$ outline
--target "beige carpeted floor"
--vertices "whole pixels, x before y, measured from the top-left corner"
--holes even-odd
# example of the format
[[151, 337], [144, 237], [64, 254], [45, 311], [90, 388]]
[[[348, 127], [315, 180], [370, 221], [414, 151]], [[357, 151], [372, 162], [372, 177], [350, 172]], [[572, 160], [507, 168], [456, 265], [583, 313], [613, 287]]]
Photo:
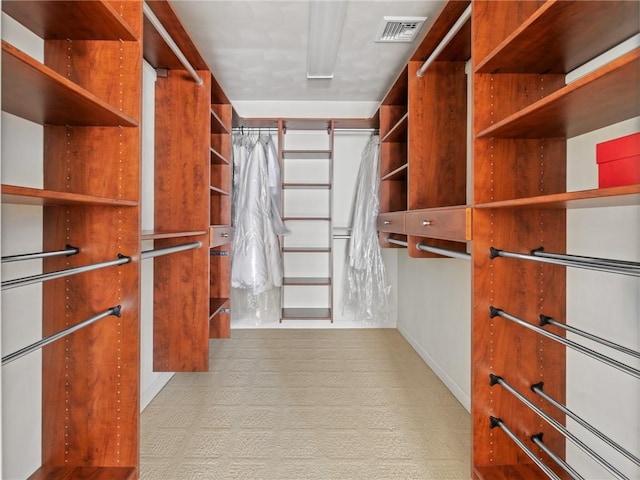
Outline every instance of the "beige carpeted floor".
[[233, 330], [233, 340], [212, 341], [210, 373], [178, 373], [143, 412], [141, 422], [141, 480], [240, 479], [282, 480], [287, 479], [470, 479], [470, 416], [395, 329], [349, 330], [270, 330]]

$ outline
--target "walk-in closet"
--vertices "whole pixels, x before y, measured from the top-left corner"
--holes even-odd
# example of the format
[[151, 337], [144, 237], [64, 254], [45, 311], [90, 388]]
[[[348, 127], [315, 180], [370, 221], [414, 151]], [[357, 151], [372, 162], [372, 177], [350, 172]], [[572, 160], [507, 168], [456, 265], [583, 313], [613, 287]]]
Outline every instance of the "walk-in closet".
[[394, 479], [439, 480], [640, 479], [640, 3], [636, 0], [2, 0], [1, 159], [0, 477], [7, 480]]

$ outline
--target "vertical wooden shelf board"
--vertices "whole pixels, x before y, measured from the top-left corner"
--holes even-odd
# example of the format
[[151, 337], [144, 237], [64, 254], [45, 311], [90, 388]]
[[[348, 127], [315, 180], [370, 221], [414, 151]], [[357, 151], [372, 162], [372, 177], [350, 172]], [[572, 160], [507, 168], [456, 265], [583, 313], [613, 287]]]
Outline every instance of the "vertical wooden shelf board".
[[[118, 253], [133, 257], [133, 263], [43, 283], [43, 335], [47, 336], [116, 305], [122, 305], [122, 318], [108, 317], [43, 349], [43, 414], [42, 463], [47, 466], [138, 467], [139, 433], [139, 289], [140, 216], [138, 207], [79, 206], [75, 207], [44, 207], [43, 250], [58, 249], [67, 242], [76, 245], [82, 250], [77, 256], [45, 260], [44, 271], [61, 269], [115, 259]], [[140, 135], [138, 128], [101, 127], [54, 127], [44, 126], [44, 188], [65, 192], [83, 193], [139, 201]], [[142, 47], [140, 41], [68, 41], [46, 40], [45, 45], [45, 64], [66, 76], [138, 121], [140, 117]], [[140, 39], [142, 23], [142, 2], [112, 2], [113, 6]]]
[[[527, 438], [543, 430], [546, 444], [560, 456], [564, 456], [564, 438], [548, 426], [527, 407], [500, 386], [489, 386], [489, 373], [499, 375], [537, 405], [541, 400], [529, 390], [531, 384], [544, 380], [545, 391], [561, 402], [565, 400], [565, 348], [502, 317], [489, 318], [489, 309], [492, 305], [536, 325], [540, 313], [565, 321], [565, 272], [563, 267], [503, 258], [489, 259], [489, 247], [524, 253], [541, 246], [549, 251], [566, 252], [565, 210], [506, 209], [473, 210], [472, 338], [472, 412], [473, 466], [476, 470], [490, 467], [504, 470], [532, 462], [500, 429], [489, 429], [489, 415], [500, 417], [537, 455], [544, 456]], [[474, 203], [525, 197], [565, 191], [566, 163], [566, 141], [562, 139], [525, 140], [521, 139], [476, 139], [475, 134], [484, 127], [560, 87], [562, 82], [556, 75], [473, 74], [474, 106], [473, 111]], [[480, 0], [473, 3], [472, 28], [473, 64], [478, 63], [537, 9], [544, 2], [497, 2]], [[547, 410], [562, 423], [563, 415]], [[540, 478], [546, 478], [541, 470], [535, 470]], [[494, 102], [494, 93], [501, 98]]]
[[[210, 76], [208, 71], [197, 71], [204, 83], [198, 86], [185, 70], [170, 70], [166, 78], [159, 77], [156, 83], [155, 210], [155, 229], [173, 231], [208, 231], [209, 224], [210, 140]], [[207, 371], [209, 326], [208, 317], [208, 283], [209, 269], [207, 236], [202, 235], [202, 248], [156, 258], [154, 272], [154, 371]], [[183, 243], [184, 239], [156, 241], [156, 248]]]

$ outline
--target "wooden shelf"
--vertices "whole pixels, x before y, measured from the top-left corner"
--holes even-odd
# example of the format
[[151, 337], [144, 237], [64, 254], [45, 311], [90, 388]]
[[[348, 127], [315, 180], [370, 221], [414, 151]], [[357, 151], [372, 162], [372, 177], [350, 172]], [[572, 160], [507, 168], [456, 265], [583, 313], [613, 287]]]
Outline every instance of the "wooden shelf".
[[145, 230], [141, 230], [141, 240], [149, 240], [162, 239], [177, 238], [195, 236], [203, 235], [207, 234], [207, 231], [167, 231]]
[[228, 127], [213, 109], [211, 109], [211, 134], [230, 134], [231, 132], [230, 128]]
[[307, 159], [330, 159], [332, 154], [332, 150], [283, 150], [282, 154], [284, 159], [298, 159], [302, 160]]
[[52, 40], [56, 39], [61, 40], [69, 39], [74, 40], [121, 40], [128, 41], [137, 40], [137, 35], [110, 4], [106, 0], [92, 1], [46, 1], [6, 0], [2, 3], [2, 11], [43, 39]]
[[285, 320], [332, 320], [331, 308], [282, 308], [282, 319]]
[[406, 66], [400, 73], [398, 77], [382, 101], [382, 105], [407, 105], [408, 79], [408, 70]]
[[478, 133], [478, 138], [569, 138], [640, 115], [640, 93], [638, 87], [640, 83], [640, 49], [635, 49], [594, 72], [583, 77], [484, 130]]
[[115, 126], [138, 127], [138, 122], [46, 66], [37, 61], [3, 40], [2, 45], [2, 110], [42, 125], [105, 126]]
[[10, 185], [2, 184], [1, 188], [2, 196], [2, 203], [13, 204], [49, 206], [76, 205], [113, 206], [133, 207], [137, 206], [139, 202], [134, 201], [100, 197], [73, 193], [55, 191]]
[[283, 189], [331, 189], [331, 184], [327, 183], [283, 183], [282, 186]]
[[231, 194], [227, 191], [213, 186], [210, 186], [210, 190], [213, 195], [229, 196]]
[[230, 300], [229, 298], [209, 298], [209, 319], [211, 319], [217, 315], [221, 309], [228, 307]]
[[380, 181], [402, 180], [406, 180], [407, 176], [408, 164], [405, 164], [385, 175], [381, 177]]
[[296, 130], [322, 130], [329, 131], [331, 127], [331, 119], [312, 119], [300, 118], [298, 119], [289, 119], [283, 120], [283, 128], [285, 131]]
[[631, 206], [640, 204], [640, 185], [627, 186], [588, 190], [555, 194], [477, 204], [474, 207], [480, 209], [505, 208], [546, 208], [550, 209], [611, 207], [614, 206]]
[[283, 222], [284, 221], [329, 221], [332, 219], [329, 217], [303, 217], [305, 216], [295, 217], [289, 216], [287, 217], [282, 217]]
[[407, 140], [408, 118], [409, 114], [408, 112], [403, 116], [399, 120], [389, 131], [382, 139], [381, 142], [386, 143], [405, 143]]
[[285, 253], [330, 253], [332, 249], [325, 247], [285, 247], [281, 250]]
[[230, 165], [230, 160], [229, 160], [213, 148], [210, 149], [211, 157], [211, 162], [212, 164], [223, 165]]
[[75, 467], [71, 466], [59, 467], [55, 467], [43, 466], [30, 476], [29, 480], [128, 480], [132, 480], [136, 477], [136, 468], [130, 467]]
[[283, 285], [311, 286], [325, 286], [331, 285], [331, 277], [283, 277]]
[[615, 46], [640, 31], [637, 21], [640, 7], [639, 2], [621, 2], [601, 1], [573, 2], [550, 0], [537, 10], [534, 14], [478, 64], [475, 71], [481, 73], [567, 73]]

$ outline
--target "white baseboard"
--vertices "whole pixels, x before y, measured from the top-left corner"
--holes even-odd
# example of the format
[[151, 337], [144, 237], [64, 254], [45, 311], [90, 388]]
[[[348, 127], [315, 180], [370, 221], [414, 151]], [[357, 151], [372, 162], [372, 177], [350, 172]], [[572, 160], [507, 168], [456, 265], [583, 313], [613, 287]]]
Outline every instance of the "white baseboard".
[[417, 342], [415, 338], [404, 329], [402, 325], [398, 324], [397, 329], [401, 334], [440, 379], [467, 411], [470, 412], [470, 397], [447, 373], [431, 355]]
[[164, 372], [160, 373], [156, 379], [145, 391], [141, 392], [140, 405], [140, 411], [142, 412], [154, 398], [170, 380], [174, 374], [173, 372]]

